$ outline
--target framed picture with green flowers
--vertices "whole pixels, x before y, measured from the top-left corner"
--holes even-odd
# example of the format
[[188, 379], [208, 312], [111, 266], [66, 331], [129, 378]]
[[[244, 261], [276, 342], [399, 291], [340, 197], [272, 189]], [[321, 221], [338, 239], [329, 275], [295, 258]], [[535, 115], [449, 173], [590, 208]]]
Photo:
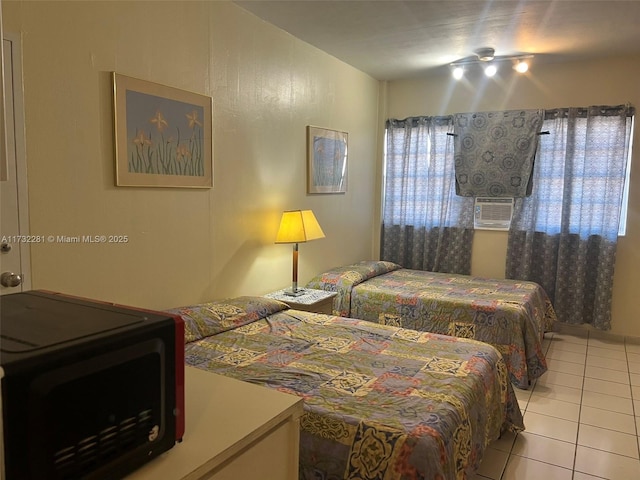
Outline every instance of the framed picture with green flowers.
[[213, 184], [212, 135], [212, 102], [211, 97], [122, 75], [113, 71], [116, 173], [116, 186], [158, 187], [211, 188]]

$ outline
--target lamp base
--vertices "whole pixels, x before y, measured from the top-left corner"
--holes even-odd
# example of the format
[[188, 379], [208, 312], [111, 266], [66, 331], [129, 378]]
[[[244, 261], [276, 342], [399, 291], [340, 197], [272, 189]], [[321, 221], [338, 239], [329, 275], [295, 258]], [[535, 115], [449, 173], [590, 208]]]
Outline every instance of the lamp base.
[[288, 289], [283, 292], [284, 294], [285, 295], [293, 297], [296, 297], [304, 295], [306, 293], [304, 289], [298, 289], [294, 291], [293, 289]]

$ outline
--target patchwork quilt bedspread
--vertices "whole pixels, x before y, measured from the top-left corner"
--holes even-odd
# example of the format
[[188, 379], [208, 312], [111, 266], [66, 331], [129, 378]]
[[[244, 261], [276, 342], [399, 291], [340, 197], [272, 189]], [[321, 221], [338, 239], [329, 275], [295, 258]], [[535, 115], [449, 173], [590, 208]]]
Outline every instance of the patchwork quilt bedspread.
[[169, 310], [181, 315], [186, 325], [186, 362], [190, 365], [299, 396], [304, 399], [304, 414], [301, 420], [300, 479], [375, 479], [398, 480], [421, 479], [446, 480], [472, 478], [488, 445], [506, 431], [519, 431], [524, 428], [521, 413], [501, 355], [493, 347], [478, 342], [346, 318], [292, 310], [281, 302], [261, 297], [240, 297], [235, 299]]
[[511, 380], [518, 388], [528, 388], [531, 382], [548, 370], [541, 343], [545, 331], [550, 331], [557, 316], [545, 291], [537, 283], [514, 280], [500, 280], [406, 269], [394, 263], [381, 261], [367, 261], [356, 264], [335, 268], [312, 279], [306, 287], [339, 292], [334, 301], [334, 314], [428, 332], [473, 339], [491, 344], [503, 354]]

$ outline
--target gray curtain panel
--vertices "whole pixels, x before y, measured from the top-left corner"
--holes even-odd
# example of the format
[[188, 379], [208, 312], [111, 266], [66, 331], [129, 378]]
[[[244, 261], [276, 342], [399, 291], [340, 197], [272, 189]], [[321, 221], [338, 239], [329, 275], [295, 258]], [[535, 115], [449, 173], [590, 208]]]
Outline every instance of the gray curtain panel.
[[589, 324], [601, 330], [608, 330], [611, 326], [611, 303], [615, 258], [629, 155], [633, 108], [628, 106], [573, 108], [546, 111], [542, 130], [549, 130], [550, 134], [541, 137], [533, 175], [534, 188], [531, 197], [516, 200], [513, 219], [509, 235], [506, 268], [506, 278], [535, 281], [545, 289], [553, 303], [559, 320], [574, 324]]
[[471, 248], [474, 230], [472, 228], [438, 227], [431, 228], [406, 226], [394, 225], [388, 226], [384, 225], [382, 231], [382, 246], [381, 259], [394, 262], [407, 268], [444, 273], [454, 273], [470, 275], [471, 271]]
[[469, 274], [471, 269], [471, 251], [473, 235], [473, 199], [455, 195], [455, 178], [453, 144], [453, 124], [451, 116], [438, 117], [413, 117], [402, 120], [388, 119], [387, 126], [383, 214], [383, 222], [381, 236], [381, 259], [394, 262], [407, 268], [447, 273]]

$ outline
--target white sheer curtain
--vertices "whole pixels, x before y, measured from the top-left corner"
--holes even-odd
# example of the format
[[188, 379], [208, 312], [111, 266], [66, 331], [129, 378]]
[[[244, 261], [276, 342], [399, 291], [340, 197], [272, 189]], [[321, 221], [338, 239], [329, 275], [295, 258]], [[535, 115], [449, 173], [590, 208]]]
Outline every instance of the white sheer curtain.
[[550, 296], [560, 321], [577, 324], [588, 323], [599, 329], [609, 330], [611, 320], [611, 302], [615, 256], [627, 175], [634, 109], [628, 106], [605, 107], [596, 106], [585, 108], [574, 108], [546, 111], [542, 130], [550, 133], [541, 138], [537, 157], [535, 161], [532, 197], [517, 200], [508, 242], [506, 277], [529, 280], [540, 283]]
[[455, 195], [455, 179], [453, 139], [449, 134], [453, 132], [453, 121], [451, 116], [441, 117], [413, 117], [402, 120], [389, 119], [387, 123], [381, 258], [409, 268], [441, 272], [470, 274], [471, 265], [471, 247], [473, 235], [473, 199]]

